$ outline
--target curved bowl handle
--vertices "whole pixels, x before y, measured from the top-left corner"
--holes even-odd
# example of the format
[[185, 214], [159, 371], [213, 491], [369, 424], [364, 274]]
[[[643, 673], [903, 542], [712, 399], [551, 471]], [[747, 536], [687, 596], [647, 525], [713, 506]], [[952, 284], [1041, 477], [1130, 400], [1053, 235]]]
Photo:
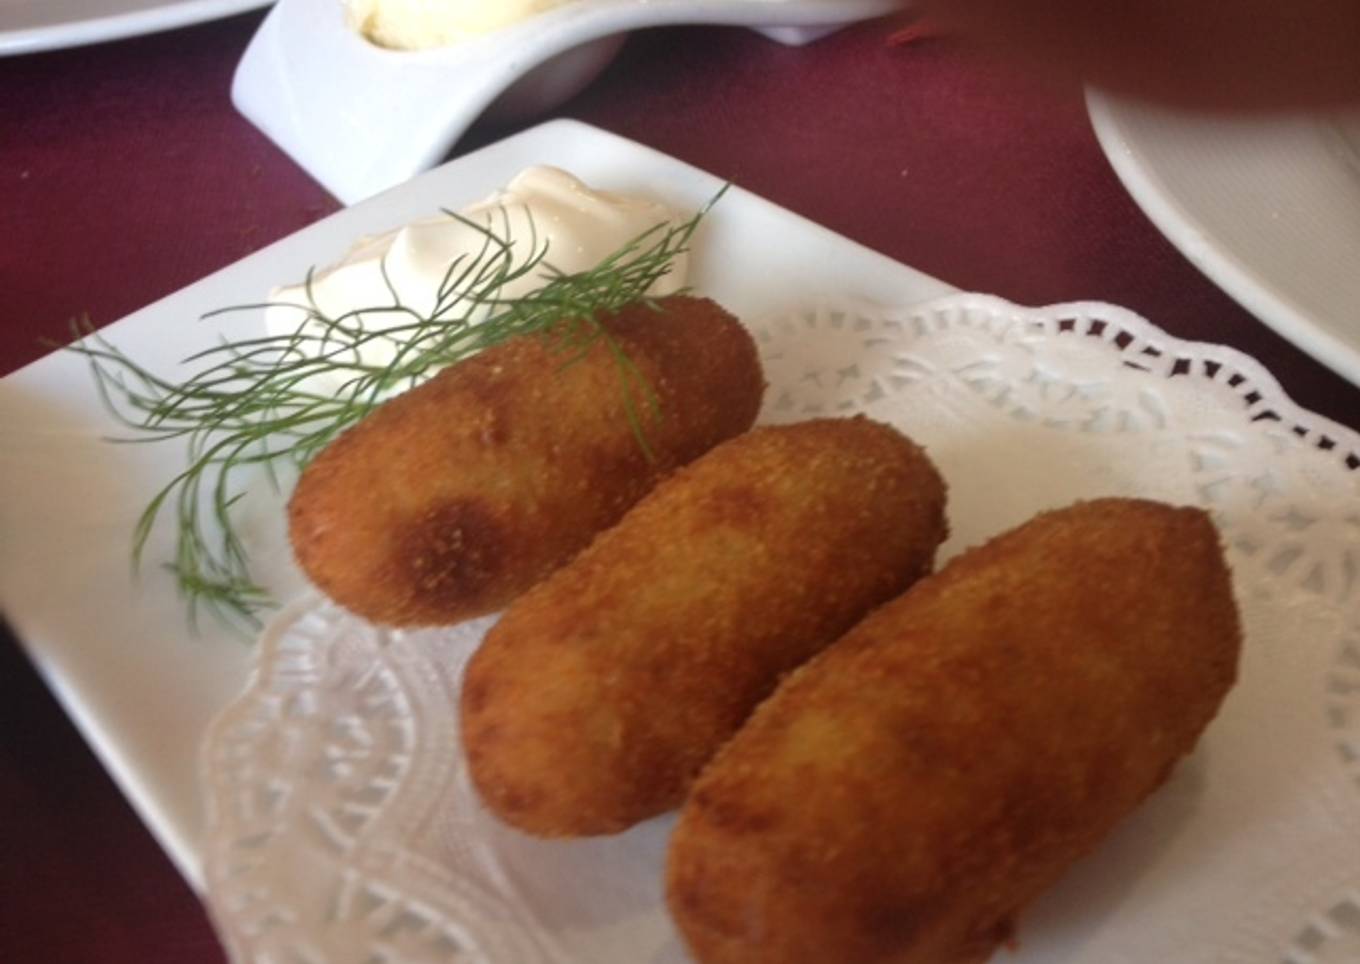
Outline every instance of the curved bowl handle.
[[638, 27], [685, 23], [716, 23], [752, 26], [783, 43], [803, 44], [850, 22], [898, 9], [898, 0], [577, 0], [510, 27], [452, 46], [424, 51], [395, 51], [371, 44], [345, 24], [342, 0], [279, 0], [249, 45], [235, 75], [231, 96], [238, 110], [347, 205], [385, 190], [437, 164], [476, 118], [508, 90], [507, 107], [520, 117], [549, 109], [587, 85], [607, 64], [627, 31]]

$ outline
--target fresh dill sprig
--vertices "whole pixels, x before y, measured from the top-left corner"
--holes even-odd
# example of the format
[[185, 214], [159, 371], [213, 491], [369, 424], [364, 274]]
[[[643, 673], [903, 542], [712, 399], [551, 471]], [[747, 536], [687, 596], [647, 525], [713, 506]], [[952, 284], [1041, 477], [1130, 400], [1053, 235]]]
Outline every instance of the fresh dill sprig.
[[[530, 218], [529, 238], [515, 241], [503, 216], [502, 230], [444, 211], [478, 233], [480, 250], [450, 263], [440, 284], [433, 309], [425, 315], [403, 303], [382, 266], [391, 303], [358, 309], [331, 318], [316, 303], [313, 271], [304, 282], [305, 302], [290, 305], [302, 319], [291, 333], [222, 341], [184, 360], [199, 371], [180, 383], [155, 375], [96, 333], [88, 322], [77, 324], [77, 341], [68, 348], [86, 356], [102, 400], [117, 420], [136, 434], [119, 442], [186, 440], [186, 465], [153, 496], [133, 528], [132, 557], [137, 568], [157, 522], [169, 512], [176, 527], [174, 557], [166, 562], [195, 625], [200, 605], [242, 628], [258, 629], [260, 611], [273, 605], [269, 592], [251, 576], [247, 550], [233, 525], [233, 510], [242, 495], [238, 472], [262, 469], [277, 488], [281, 463], [299, 470], [334, 438], [395, 392], [417, 385], [437, 371], [507, 339], [536, 332], [551, 337], [569, 364], [603, 339], [617, 363], [627, 419], [647, 453], [646, 422], [657, 414], [655, 395], [620, 346], [596, 320], [596, 312], [616, 310], [641, 298], [687, 249], [698, 224], [723, 191], [683, 224], [660, 224], [633, 239], [592, 269], [567, 275], [548, 264], [548, 244], [537, 237]], [[503, 297], [505, 287], [525, 277], [543, 282], [526, 295]], [[278, 302], [218, 309], [203, 318], [280, 306]], [[374, 365], [364, 350], [381, 345], [390, 361]]]

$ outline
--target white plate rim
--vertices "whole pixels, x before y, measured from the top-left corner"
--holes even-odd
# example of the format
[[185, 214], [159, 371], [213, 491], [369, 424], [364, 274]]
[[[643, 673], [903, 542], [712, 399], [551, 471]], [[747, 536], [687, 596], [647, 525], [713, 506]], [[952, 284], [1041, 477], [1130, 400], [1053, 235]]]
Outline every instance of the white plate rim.
[[1330, 333], [1310, 314], [1298, 309], [1259, 280], [1249, 265], [1236, 256], [1230, 245], [1213, 236], [1180, 199], [1162, 182], [1154, 165], [1147, 165], [1137, 150], [1137, 142], [1125, 120], [1125, 109], [1119, 99], [1095, 88], [1086, 89], [1087, 108], [1099, 144], [1125, 188], [1161, 233], [1193, 264], [1239, 304], [1287, 340], [1350, 381], [1360, 386], [1360, 339], [1351, 342]]
[[0, 56], [32, 53], [80, 46], [143, 35], [201, 23], [268, 6], [274, 0], [165, 0], [150, 8], [122, 10], [116, 0], [85, 0], [91, 11], [87, 17], [59, 20], [37, 26], [8, 28], [0, 14]]

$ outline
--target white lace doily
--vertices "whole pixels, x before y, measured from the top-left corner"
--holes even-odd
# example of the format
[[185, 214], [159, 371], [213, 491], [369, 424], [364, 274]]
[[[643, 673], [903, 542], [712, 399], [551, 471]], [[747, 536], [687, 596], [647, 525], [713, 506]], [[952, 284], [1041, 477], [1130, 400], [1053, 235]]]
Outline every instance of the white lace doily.
[[[1018, 948], [1001, 960], [1058, 964], [1354, 964], [1360, 960], [1360, 435], [1294, 406], [1262, 366], [1229, 348], [1178, 341], [1122, 309], [1091, 303], [1025, 310], [988, 297], [963, 295], [901, 311], [831, 301], [756, 324], [770, 386], [765, 421], [861, 411], [898, 426], [927, 447], [950, 484], [948, 555], [1050, 508], [1088, 497], [1123, 493], [1209, 507], [1226, 538], [1246, 632], [1241, 679], [1197, 750], [1170, 782], [1021, 921]], [[664, 912], [661, 877], [670, 818], [657, 819], [615, 838], [577, 842], [539, 842], [500, 825], [476, 802], [462, 761], [455, 706], [463, 663], [490, 623], [485, 620], [448, 631], [382, 633], [315, 600], [293, 608], [265, 635], [253, 684], [214, 724], [204, 748], [203, 773], [210, 813], [205, 865], [210, 907], [234, 961], [264, 964], [392, 964], [396, 962], [678, 964], [688, 959]]]

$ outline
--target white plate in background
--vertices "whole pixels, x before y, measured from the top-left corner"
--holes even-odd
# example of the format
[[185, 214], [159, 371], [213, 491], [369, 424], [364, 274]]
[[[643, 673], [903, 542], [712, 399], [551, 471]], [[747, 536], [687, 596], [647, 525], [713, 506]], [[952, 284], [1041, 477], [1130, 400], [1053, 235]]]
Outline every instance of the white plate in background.
[[[170, 555], [170, 530], [163, 525], [149, 543], [140, 579], [130, 574], [130, 540], [136, 518], [155, 491], [182, 467], [183, 450], [174, 443], [112, 446], [104, 437], [124, 434], [104, 410], [82, 358], [57, 352], [0, 380], [0, 607], [39, 670], [119, 785], [191, 883], [201, 885], [202, 804], [197, 783], [198, 753], [207, 724], [243, 689], [253, 661], [253, 646], [205, 617], [195, 636], [171, 580], [155, 566]], [[264, 333], [258, 312], [199, 320], [206, 311], [263, 300], [274, 285], [298, 281], [313, 266], [335, 262], [358, 238], [482, 199], [526, 166], [550, 162], [600, 188], [655, 197], [681, 209], [697, 209], [721, 188], [720, 179], [652, 150], [574, 121], [553, 121], [455, 160], [391, 191], [338, 213], [100, 331], [102, 336], [154, 372], [172, 375], [178, 360], [214, 344], [222, 332], [238, 339]], [[691, 283], [744, 318], [762, 316], [828, 291], [894, 305], [947, 294], [949, 286], [850, 241], [736, 187], [713, 209], [696, 237]], [[256, 576], [285, 600], [303, 586], [286, 545], [282, 499], [262, 481], [250, 493], [239, 528], [249, 543]]]
[[273, 0], [0, 0], [0, 55], [13, 55], [89, 44], [162, 31], [216, 19], [268, 5]]
[[1360, 112], [1261, 116], [1198, 114], [1130, 101], [1092, 90], [1087, 102], [1099, 141], [1121, 180], [1151, 220], [1197, 267], [1248, 310], [1319, 361], [1360, 385]]

